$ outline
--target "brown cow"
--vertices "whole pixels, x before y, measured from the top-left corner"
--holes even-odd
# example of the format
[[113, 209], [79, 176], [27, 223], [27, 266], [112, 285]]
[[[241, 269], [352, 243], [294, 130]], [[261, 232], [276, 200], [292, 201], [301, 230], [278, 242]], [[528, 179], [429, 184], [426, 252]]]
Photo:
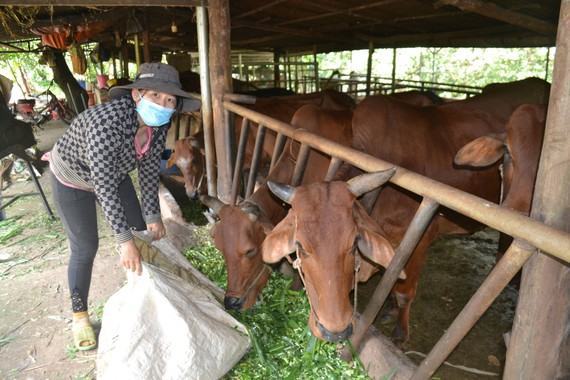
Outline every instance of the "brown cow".
[[[385, 96], [374, 96], [366, 99], [357, 106], [353, 118], [353, 147], [379, 158], [494, 202], [499, 201], [500, 183], [497, 165], [477, 171], [453, 167], [453, 160], [456, 152], [468, 142], [484, 135], [502, 132], [498, 123], [484, 112], [456, 107], [417, 107], [408, 105]], [[296, 223], [296, 233], [305, 228], [300, 222], [310, 219], [324, 228], [310, 244], [302, 247], [308, 256], [326, 255], [334, 261], [327, 266], [325, 271], [305, 272], [305, 280], [313, 290], [308, 292], [312, 306], [325, 302], [329, 303], [325, 311], [318, 315], [322, 328], [310, 324], [313, 333], [320, 337], [319, 330], [342, 332], [348, 323], [346, 310], [352, 309], [347, 296], [351, 288], [348, 273], [346, 257], [352, 252], [344, 245], [355, 238], [337, 234], [346, 230], [356, 235], [356, 230], [349, 224], [343, 224], [343, 219], [330, 217], [324, 218], [325, 213], [320, 214], [315, 210], [328, 209], [328, 215], [336, 215], [339, 209], [351, 210], [354, 202], [344, 194], [333, 192], [336, 188], [328, 187], [327, 205], [318, 205], [326, 199], [317, 197], [309, 198], [295, 209]], [[479, 224], [443, 208], [419, 242], [405, 268], [407, 280], [397, 282], [394, 289], [399, 308], [398, 323], [394, 334], [397, 340], [406, 341], [409, 335], [409, 310], [416, 293], [417, 282], [425, 261], [425, 252], [432, 241], [439, 235], [470, 232]], [[391, 184], [383, 188], [370, 215], [393, 246], [398, 246], [420, 202], [420, 198]], [[285, 225], [292, 220], [287, 217], [266, 239], [263, 248], [264, 260], [273, 261], [291, 252], [291, 246], [279, 240], [279, 235], [287, 236], [282, 230], [293, 227]], [[321, 250], [321, 245], [328, 247], [326, 251]], [[337, 240], [336, 236], [342, 236], [342, 241]], [[341, 282], [342, 286], [333, 284]]]
[[[251, 109], [281, 121], [289, 123], [297, 110], [304, 105], [313, 104], [327, 110], [351, 110], [354, 106], [354, 102], [348, 95], [329, 90], [318, 93], [293, 96], [266, 98], [258, 99], [254, 105], [243, 105]], [[175, 143], [175, 148], [169, 160], [169, 164], [181, 163], [184, 167], [178, 166], [184, 176], [185, 190], [189, 197], [194, 197], [204, 191], [204, 186], [200, 190], [194, 187], [198, 184], [205, 185], [204, 159], [203, 144], [203, 135], [201, 134], [190, 140], [184, 139]], [[276, 135], [272, 130], [265, 134], [263, 153], [260, 164], [260, 170], [266, 177]], [[249, 134], [244, 160], [244, 172], [250, 168], [255, 142], [257, 124], [252, 123]], [[238, 115], [235, 118], [235, 132], [238, 137], [241, 129], [242, 117]]]
[[440, 106], [440, 107], [464, 109], [467, 107], [478, 110], [483, 110], [488, 113], [494, 118], [503, 126], [504, 126], [515, 109], [522, 104], [540, 104], [544, 105], [548, 104], [548, 100], [550, 89], [550, 85], [548, 82], [536, 77], [532, 77], [521, 80], [505, 83], [493, 83], [486, 86], [481, 94], [472, 97], [464, 100], [450, 102]]
[[413, 91], [398, 92], [388, 95], [393, 98], [411, 105], [423, 106], [440, 105], [445, 101], [432, 91], [427, 91], [411, 90]]
[[[270, 272], [263, 263], [259, 248], [266, 235], [286, 214], [285, 206], [272, 195], [266, 185], [262, 185], [251, 197], [237, 206], [225, 205], [217, 199], [201, 197], [202, 201], [216, 212], [220, 220], [212, 229], [215, 245], [224, 255], [228, 276], [228, 280], [224, 305], [229, 309], [245, 310], [251, 307], [255, 302], [259, 293], [268, 279]], [[347, 146], [351, 140], [351, 121], [352, 113], [348, 111], [323, 110], [313, 105], [307, 105], [300, 108], [295, 114], [291, 122], [293, 126], [302, 127], [314, 133]], [[282, 155], [269, 175], [269, 179], [287, 183], [291, 181], [297, 155], [298, 145], [288, 142]], [[304, 184], [323, 180], [329, 164], [329, 156], [311, 150], [303, 178]]]
[[205, 164], [205, 154], [203, 146], [203, 136], [201, 133], [195, 136], [191, 136], [175, 141], [174, 151], [167, 162], [166, 168], [169, 168], [176, 164], [183, 176], [186, 194], [189, 199], [197, 199], [198, 195], [205, 191], [206, 184], [205, 177], [206, 173]]
[[[508, 122], [505, 133], [482, 136], [464, 146], [457, 154], [455, 158], [456, 165], [479, 168], [489, 166], [502, 161], [502, 196], [501, 205], [529, 216], [540, 156], [545, 125], [546, 109], [545, 105], [530, 105], [526, 104], [518, 107], [511, 116]], [[510, 236], [501, 234], [497, 259], [500, 259], [512, 241]], [[515, 279], [516, 286], [520, 279]]]
[[[356, 281], [367, 281], [372, 273], [377, 270], [371, 262], [387, 267], [394, 255], [392, 245], [383, 237], [384, 233], [375, 221], [371, 219], [363, 207], [356, 199], [360, 195], [379, 187], [393, 175], [394, 169], [381, 172], [361, 175], [352, 179], [346, 183], [341, 181], [315, 183], [294, 188], [290, 186], [267, 182], [272, 191], [284, 201], [292, 205], [286, 218], [268, 235], [263, 244], [262, 251], [264, 261], [271, 263], [279, 261], [285, 256], [296, 251], [297, 255], [296, 265], [302, 272], [311, 307], [309, 326], [314, 335], [328, 341], [336, 341], [348, 338], [352, 333], [352, 324], [354, 313], [350, 303], [349, 294]], [[405, 278], [405, 274], [401, 273], [401, 278]]]

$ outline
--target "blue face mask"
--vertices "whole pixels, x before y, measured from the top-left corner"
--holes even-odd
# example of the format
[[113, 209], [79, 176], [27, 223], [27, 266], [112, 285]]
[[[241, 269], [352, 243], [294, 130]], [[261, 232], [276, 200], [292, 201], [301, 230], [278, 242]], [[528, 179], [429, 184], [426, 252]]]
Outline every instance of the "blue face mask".
[[159, 127], [169, 123], [172, 116], [175, 110], [171, 108], [164, 107], [144, 98], [142, 95], [136, 109], [145, 124], [150, 127]]

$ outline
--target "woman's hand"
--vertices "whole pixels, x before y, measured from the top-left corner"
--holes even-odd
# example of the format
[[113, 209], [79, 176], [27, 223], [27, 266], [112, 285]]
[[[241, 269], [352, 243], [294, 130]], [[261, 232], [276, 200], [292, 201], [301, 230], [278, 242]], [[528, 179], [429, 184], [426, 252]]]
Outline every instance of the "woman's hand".
[[120, 262], [123, 267], [127, 270], [135, 272], [140, 276], [142, 272], [141, 260], [141, 256], [138, 249], [135, 244], [133, 239], [120, 244]]
[[147, 230], [152, 234], [153, 238], [153, 240], [159, 240], [164, 237], [166, 233], [165, 228], [161, 220], [159, 222], [147, 224]]

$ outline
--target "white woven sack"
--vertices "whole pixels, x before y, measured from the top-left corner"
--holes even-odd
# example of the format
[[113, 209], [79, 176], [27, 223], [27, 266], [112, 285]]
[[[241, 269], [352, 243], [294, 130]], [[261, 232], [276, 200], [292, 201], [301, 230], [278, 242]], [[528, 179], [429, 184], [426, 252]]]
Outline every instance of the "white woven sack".
[[178, 277], [148, 264], [143, 264], [143, 274], [138, 276], [128, 272], [128, 283], [109, 299], [105, 306], [99, 342], [97, 365], [97, 379], [139, 380], [144, 379], [216, 379], [221, 377], [235, 365], [249, 348], [249, 339], [245, 332], [244, 326], [227, 314], [211, 294], [182, 280]]

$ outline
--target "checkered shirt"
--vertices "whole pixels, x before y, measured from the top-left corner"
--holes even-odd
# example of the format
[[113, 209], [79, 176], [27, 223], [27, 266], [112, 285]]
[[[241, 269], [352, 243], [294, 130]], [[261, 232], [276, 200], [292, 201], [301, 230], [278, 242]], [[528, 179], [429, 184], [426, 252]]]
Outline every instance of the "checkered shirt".
[[137, 117], [135, 102], [127, 96], [88, 109], [76, 117], [65, 133], [56, 143], [52, 151], [50, 167], [58, 179], [83, 189], [94, 191], [107, 220], [120, 243], [130, 240], [132, 237], [118, 193], [118, 186], [134, 168], [138, 167], [138, 177], [141, 190], [143, 215], [147, 224], [160, 221], [160, 210], [158, 196], [160, 156], [165, 146], [167, 127], [152, 128], [152, 141], [149, 149], [140, 160], [136, 159], [134, 138], [139, 125]]

